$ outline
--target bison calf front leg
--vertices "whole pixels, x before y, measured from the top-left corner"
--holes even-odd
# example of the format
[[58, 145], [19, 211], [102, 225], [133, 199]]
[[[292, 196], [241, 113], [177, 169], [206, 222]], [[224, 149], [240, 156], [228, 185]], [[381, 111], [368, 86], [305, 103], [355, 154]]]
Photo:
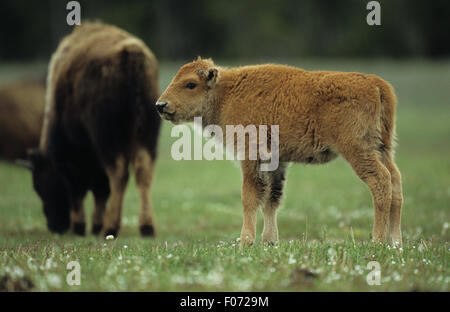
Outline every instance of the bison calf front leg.
[[109, 180], [110, 190], [110, 196], [108, 202], [103, 224], [103, 235], [106, 236], [110, 235], [117, 236], [120, 228], [122, 206], [124, 195], [128, 180], [128, 162], [125, 157], [122, 156], [117, 158], [114, 166], [108, 167], [105, 169]]
[[280, 204], [284, 183], [285, 178], [285, 174], [286, 164], [281, 164], [276, 171], [270, 172], [265, 173], [269, 178], [270, 187], [268, 187], [265, 196], [265, 203], [262, 207], [263, 217], [264, 215], [264, 226], [262, 235], [262, 239], [263, 243], [268, 243], [272, 244], [278, 241], [277, 212], [277, 210]]
[[262, 198], [264, 194], [264, 188], [263, 181], [258, 176], [258, 172], [254, 163], [255, 162], [242, 162], [241, 165], [243, 177], [242, 192], [243, 216], [243, 225], [240, 240], [240, 247], [246, 246], [250, 246], [254, 243], [256, 234], [256, 217], [258, 208], [262, 201]]

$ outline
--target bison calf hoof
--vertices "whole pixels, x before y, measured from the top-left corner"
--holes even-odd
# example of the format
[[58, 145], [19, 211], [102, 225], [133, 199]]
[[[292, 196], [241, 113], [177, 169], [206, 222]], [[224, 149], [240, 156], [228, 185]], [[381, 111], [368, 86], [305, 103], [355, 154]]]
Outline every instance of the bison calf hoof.
[[144, 225], [140, 226], [140, 232], [142, 236], [147, 237], [154, 237], [156, 235], [155, 230], [153, 226], [154, 225]]
[[274, 232], [264, 231], [262, 235], [262, 240], [263, 244], [273, 245], [277, 244], [279, 240], [278, 237], [278, 232]]
[[400, 238], [391, 238], [391, 245], [395, 247], [400, 247], [398, 248], [402, 247], [402, 239]]
[[255, 240], [255, 239], [248, 235], [242, 235], [240, 239], [240, 247], [241, 249], [245, 247], [249, 247], [253, 245]]
[[95, 235], [99, 235], [101, 232], [103, 225], [101, 224], [93, 224], [92, 229], [92, 234]]
[[278, 240], [263, 240], [263, 244], [266, 245], [270, 246], [274, 246], [278, 244]]
[[85, 223], [74, 223], [73, 226], [73, 233], [77, 235], [84, 236], [85, 234]]

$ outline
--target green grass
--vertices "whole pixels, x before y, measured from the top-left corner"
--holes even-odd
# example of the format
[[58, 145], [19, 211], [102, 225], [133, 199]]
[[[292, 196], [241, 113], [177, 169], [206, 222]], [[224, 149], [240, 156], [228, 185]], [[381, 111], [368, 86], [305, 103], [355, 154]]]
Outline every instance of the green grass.
[[[399, 98], [397, 130], [399, 139], [396, 159], [403, 175], [404, 191], [403, 229], [404, 245], [402, 250], [370, 243], [373, 211], [369, 190], [355, 175], [347, 163], [340, 159], [323, 166], [292, 165], [288, 172], [286, 195], [279, 213], [280, 245], [271, 247], [261, 245], [259, 238], [262, 228], [262, 216], [258, 217], [258, 241], [253, 247], [240, 251], [236, 239], [240, 233], [242, 214], [240, 199], [241, 176], [238, 167], [230, 161], [173, 161], [170, 155], [170, 145], [175, 139], [170, 137], [171, 124], [164, 122], [152, 195], [158, 229], [158, 238], [145, 240], [139, 236], [137, 221], [139, 202], [134, 180], [130, 180], [125, 200], [120, 238], [110, 241], [88, 235], [85, 239], [69, 234], [61, 236], [51, 234], [47, 231], [40, 201], [32, 189], [30, 175], [26, 170], [0, 161], [0, 287], [29, 289], [25, 279], [32, 283], [32, 290], [95, 291], [138, 290], [161, 291], [258, 291], [390, 291], [395, 290], [450, 291], [450, 148], [449, 144], [450, 126], [450, 90], [447, 85], [450, 80], [450, 62], [427, 62], [309, 60], [305, 62], [286, 62], [308, 69], [330, 69], [376, 73], [393, 83]], [[81, 264], [81, 286], [66, 285], [67, 263], [74, 260]], [[368, 261], [377, 260], [381, 266], [381, 286], [369, 286], [366, 281]], [[161, 87], [165, 88], [181, 63], [161, 65]], [[10, 66], [0, 79], [15, 77], [22, 67]], [[92, 196], [87, 196], [86, 207], [88, 216], [92, 210]], [[2, 276], [8, 276], [8, 280], [2, 284]]]

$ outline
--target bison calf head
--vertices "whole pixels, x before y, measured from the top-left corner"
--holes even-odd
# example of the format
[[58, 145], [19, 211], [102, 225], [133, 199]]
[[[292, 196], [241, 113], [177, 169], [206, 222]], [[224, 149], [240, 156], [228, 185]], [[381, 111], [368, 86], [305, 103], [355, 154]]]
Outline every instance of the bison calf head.
[[215, 67], [213, 61], [208, 59], [206, 61], [199, 58], [195, 61], [184, 65], [178, 72], [163, 94], [161, 95], [156, 104], [157, 109], [162, 118], [170, 121], [176, 124], [183, 122], [191, 122], [196, 117], [204, 116], [207, 112], [211, 110], [211, 106], [214, 99], [214, 90], [219, 78], [219, 70]]
[[67, 182], [54, 166], [50, 159], [39, 151], [35, 150], [28, 153], [31, 166], [33, 181], [33, 187], [40, 197], [43, 203], [43, 208], [47, 221], [47, 226], [50, 231], [62, 234], [68, 230], [70, 226], [70, 194]]

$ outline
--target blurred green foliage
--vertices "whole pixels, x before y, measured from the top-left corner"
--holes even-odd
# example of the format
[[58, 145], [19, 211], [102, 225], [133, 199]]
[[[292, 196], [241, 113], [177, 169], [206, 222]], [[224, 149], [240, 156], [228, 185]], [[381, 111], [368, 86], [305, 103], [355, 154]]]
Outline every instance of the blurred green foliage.
[[[448, 57], [450, 53], [450, 41], [447, 34], [450, 29], [450, 1], [399, 0], [393, 1], [381, 0], [381, 26], [368, 26], [366, 22], [368, 0], [346, 0], [336, 1], [314, 0], [247, 1], [205, 0], [176, 1], [158, 0], [131, 0], [127, 1], [109, 0], [80, 0], [82, 11], [82, 20], [97, 19], [123, 28], [142, 38], [160, 59], [190, 60], [197, 55], [226, 59], [244, 59], [287, 58], [308, 56], [323, 57]], [[72, 30], [66, 23], [66, 0], [27, 1], [23, 0], [1, 0], [0, 5], [0, 60], [5, 61], [31, 59], [47, 59], [62, 37]]]

